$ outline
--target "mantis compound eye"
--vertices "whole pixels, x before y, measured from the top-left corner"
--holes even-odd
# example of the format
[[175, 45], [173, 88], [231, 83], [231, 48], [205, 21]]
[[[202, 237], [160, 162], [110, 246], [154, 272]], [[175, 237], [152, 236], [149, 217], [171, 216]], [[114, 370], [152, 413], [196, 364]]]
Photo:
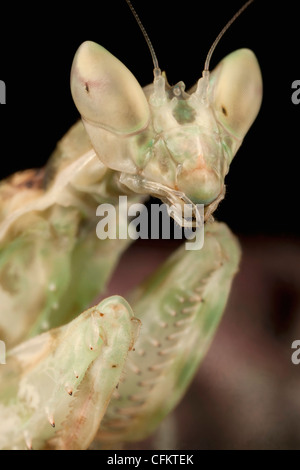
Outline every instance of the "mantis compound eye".
[[127, 135], [137, 132], [147, 126], [149, 119], [149, 107], [145, 96], [138, 82], [125, 65], [101, 46], [91, 41], [86, 41], [78, 49], [74, 58], [71, 73], [71, 90], [74, 101], [83, 119], [93, 126], [103, 128], [115, 133]]
[[257, 115], [262, 101], [262, 81], [260, 69], [256, 58], [252, 51], [248, 49], [240, 49], [230, 54], [221, 61], [211, 75], [212, 94], [211, 98], [215, 111], [216, 118], [229, 134], [242, 141]]

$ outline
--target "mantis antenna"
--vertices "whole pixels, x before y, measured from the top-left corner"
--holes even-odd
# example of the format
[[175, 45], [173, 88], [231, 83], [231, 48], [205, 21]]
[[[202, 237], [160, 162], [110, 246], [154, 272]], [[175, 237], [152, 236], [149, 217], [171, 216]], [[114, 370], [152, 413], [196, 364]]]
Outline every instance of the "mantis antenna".
[[217, 45], [222, 37], [232, 24], [241, 14], [254, 0], [248, 0], [236, 13], [228, 22], [221, 31], [213, 43], [207, 55], [204, 67], [204, 74], [209, 71], [209, 66], [211, 57]]
[[156, 54], [155, 53], [154, 48], [148, 35], [146, 30], [141, 21], [139, 17], [130, 0], [126, 0], [126, 1], [138, 24], [141, 30], [146, 41], [151, 54], [154, 67], [154, 76], [157, 77], [161, 75], [161, 70], [160, 70]]

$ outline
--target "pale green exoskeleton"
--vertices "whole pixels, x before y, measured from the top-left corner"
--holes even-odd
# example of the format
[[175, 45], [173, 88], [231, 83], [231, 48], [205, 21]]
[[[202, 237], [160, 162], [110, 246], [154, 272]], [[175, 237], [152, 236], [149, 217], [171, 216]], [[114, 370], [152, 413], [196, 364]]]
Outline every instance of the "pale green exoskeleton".
[[[224, 195], [224, 179], [234, 156], [259, 110], [262, 96], [261, 74], [254, 54], [249, 49], [241, 49], [227, 56], [211, 74], [207, 67], [195, 87], [187, 93], [182, 81], [171, 87], [155, 62], [154, 84], [142, 89], [130, 71], [117, 59], [102, 47], [92, 42], [84, 42], [74, 57], [71, 78], [72, 95], [82, 117], [60, 142], [45, 169], [17, 173], [0, 184], [0, 338], [7, 348], [6, 363], [0, 366], [0, 449], [85, 449], [94, 441], [100, 448], [148, 436], [180, 400], [192, 379], [209, 345], [225, 307], [233, 278], [238, 268], [240, 252], [238, 243], [225, 224], [212, 222], [212, 213]], [[119, 195], [128, 195], [129, 205], [141, 201], [151, 194], [171, 205], [177, 203], [178, 209], [185, 203], [204, 204], [206, 224], [204, 248], [190, 252], [182, 246], [142, 285], [129, 295], [130, 305], [120, 296], [110, 297], [82, 313], [104, 289], [122, 253], [129, 245], [130, 239], [101, 239], [96, 238], [97, 208], [100, 203], [112, 203], [119, 212]], [[179, 211], [173, 215], [177, 221], [184, 223]], [[124, 230], [129, 220], [118, 219]]]
[[72, 67], [71, 86], [73, 96], [94, 149], [102, 162], [108, 167], [118, 172], [118, 182], [139, 194], [147, 193], [165, 200], [170, 204], [182, 201], [205, 204], [209, 215], [224, 195], [224, 179], [230, 164], [242, 141], [258, 112], [261, 100], [261, 78], [257, 61], [253, 53], [246, 49], [238, 50], [226, 57], [212, 73], [205, 72], [192, 93], [186, 93], [184, 83], [180, 82], [172, 87], [168, 85], [165, 75], [156, 70], [154, 83], [143, 90], [129, 70], [117, 59], [101, 46], [91, 42], [84, 42], [76, 53]]

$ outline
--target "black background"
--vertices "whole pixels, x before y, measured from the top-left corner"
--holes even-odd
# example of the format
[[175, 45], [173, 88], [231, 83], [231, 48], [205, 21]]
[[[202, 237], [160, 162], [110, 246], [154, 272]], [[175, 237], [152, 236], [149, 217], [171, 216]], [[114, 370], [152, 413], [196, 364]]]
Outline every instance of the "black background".
[[[75, 51], [84, 40], [91, 39], [103, 45], [129, 68], [143, 86], [152, 81], [152, 62], [147, 46], [125, 0], [113, 0], [105, 2], [28, 3], [1, 5], [0, 58], [0, 79], [5, 81], [7, 89], [7, 104], [0, 107], [0, 178], [20, 169], [43, 166], [58, 140], [79, 117], [69, 90], [69, 72]], [[298, 214], [300, 106], [293, 105], [291, 99], [293, 81], [300, 78], [299, 47], [300, 7], [297, 1], [276, 2], [256, 0], [231, 27], [217, 47], [211, 62], [211, 69], [228, 53], [242, 47], [250, 47], [255, 53], [260, 63], [264, 82], [264, 99], [260, 114], [248, 134], [233, 163], [227, 179], [227, 195], [216, 214], [218, 219], [226, 221], [236, 233], [294, 236], [299, 234]], [[147, 30], [155, 49], [161, 68], [166, 71], [171, 85], [182, 79], [189, 88], [200, 77], [207, 52], [214, 39], [225, 24], [242, 4], [242, 0], [177, 2], [157, 0], [137, 0], [133, 3]]]

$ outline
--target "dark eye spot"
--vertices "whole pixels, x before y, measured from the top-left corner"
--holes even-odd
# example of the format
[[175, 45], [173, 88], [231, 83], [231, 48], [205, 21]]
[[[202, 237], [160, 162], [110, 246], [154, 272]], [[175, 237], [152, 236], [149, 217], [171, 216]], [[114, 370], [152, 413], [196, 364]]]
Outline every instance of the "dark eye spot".
[[85, 84], [85, 89], [88, 94], [89, 92], [89, 87], [87, 81]]
[[226, 117], [228, 114], [226, 108], [222, 105], [221, 108], [222, 112]]

